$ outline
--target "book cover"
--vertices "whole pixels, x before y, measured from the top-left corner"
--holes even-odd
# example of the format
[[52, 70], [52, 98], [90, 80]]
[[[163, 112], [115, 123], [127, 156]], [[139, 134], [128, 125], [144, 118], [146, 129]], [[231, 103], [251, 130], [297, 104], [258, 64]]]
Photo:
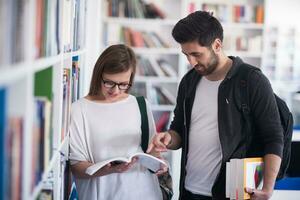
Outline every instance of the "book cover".
[[256, 158], [233, 159], [226, 163], [226, 197], [232, 199], [250, 199], [250, 195], [246, 192], [245, 193], [245, 188], [262, 189], [263, 183], [263, 159], [260, 157]]
[[53, 75], [53, 68], [51, 67], [49, 67], [45, 69], [34, 74], [34, 96], [43, 96], [47, 97], [51, 102], [53, 95], [52, 89]]
[[5, 181], [6, 183], [5, 176], [5, 161], [6, 157], [5, 140], [5, 133], [6, 129], [7, 113], [7, 92], [5, 88], [0, 88], [0, 162], [0, 194], [4, 194], [6, 190], [5, 187]]
[[138, 158], [137, 163], [139, 163], [143, 166], [149, 169], [154, 172], [159, 171], [157, 170], [161, 169], [161, 165], [164, 165], [168, 167], [168, 164], [163, 160], [153, 156], [152, 155], [140, 152], [138, 152], [133, 154], [128, 157], [117, 157], [113, 158], [100, 162], [97, 163], [87, 168], [86, 171], [87, 174], [92, 175], [98, 171], [100, 169], [106, 165], [113, 162], [130, 162], [134, 157]]
[[[261, 158], [245, 158], [247, 159], [243, 159], [243, 163], [240, 164], [243, 166], [243, 174], [244, 174], [243, 178], [243, 182], [244, 188], [246, 187], [256, 189], [262, 189], [263, 183], [263, 159]], [[249, 199], [250, 197], [250, 195], [242, 190], [241, 189], [241, 193], [243, 194], [243, 199]]]

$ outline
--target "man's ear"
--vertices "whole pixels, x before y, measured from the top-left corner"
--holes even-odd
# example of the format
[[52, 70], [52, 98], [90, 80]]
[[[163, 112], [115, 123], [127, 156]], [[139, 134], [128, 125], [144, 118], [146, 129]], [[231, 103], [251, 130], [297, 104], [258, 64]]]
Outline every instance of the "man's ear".
[[219, 53], [222, 49], [222, 41], [218, 38], [217, 37], [213, 43], [212, 47], [215, 53]]

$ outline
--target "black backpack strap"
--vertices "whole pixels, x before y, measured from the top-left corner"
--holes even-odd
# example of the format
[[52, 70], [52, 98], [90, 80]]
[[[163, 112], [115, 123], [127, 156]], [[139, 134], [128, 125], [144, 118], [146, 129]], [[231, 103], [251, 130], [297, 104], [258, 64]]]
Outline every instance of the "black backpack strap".
[[148, 118], [146, 104], [145, 100], [143, 96], [138, 96], [140, 97], [136, 97], [138, 104], [141, 116], [141, 128], [142, 132], [141, 137], [141, 147], [145, 153], [148, 147], [149, 135], [149, 129]]
[[239, 66], [239, 84], [241, 109], [242, 112], [245, 116], [250, 114], [251, 110], [250, 106], [249, 105], [249, 96], [248, 92], [249, 88], [248, 89], [249, 81], [249, 75], [256, 70], [260, 71], [261, 70], [255, 67], [244, 64], [243, 64]]
[[248, 77], [251, 70], [246, 68], [248, 67], [247, 66], [241, 65], [239, 71], [240, 75], [239, 73], [240, 80], [239, 78], [239, 86], [240, 96], [241, 110], [244, 116], [244, 117], [248, 118], [247, 117], [250, 113], [249, 101], [248, 94]]

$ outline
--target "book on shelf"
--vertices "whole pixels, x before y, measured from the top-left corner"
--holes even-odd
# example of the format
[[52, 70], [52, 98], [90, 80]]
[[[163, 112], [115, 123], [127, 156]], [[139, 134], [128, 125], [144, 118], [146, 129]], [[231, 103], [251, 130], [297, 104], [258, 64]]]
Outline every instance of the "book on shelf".
[[166, 75], [162, 69], [161, 68], [157, 61], [154, 57], [148, 57], [148, 59], [150, 63], [152, 68], [158, 76], [166, 76]]
[[72, 89], [71, 96], [72, 102], [77, 101], [75, 100], [79, 99], [80, 87], [80, 73], [79, 60], [79, 56], [76, 56], [72, 57], [72, 78], [71, 85]]
[[21, 188], [22, 182], [22, 175], [23, 161], [22, 157], [23, 147], [23, 126], [24, 128], [23, 118], [14, 116], [15, 117], [9, 117], [8, 122], [7, 132], [5, 138], [5, 150], [6, 154], [5, 165], [5, 175], [6, 183], [7, 187], [6, 194], [7, 199], [21, 199], [22, 187]]
[[142, 56], [137, 56], [137, 74], [141, 76], [156, 76], [158, 75], [153, 68], [151, 64], [149, 59]]
[[66, 68], [64, 68], [63, 71], [63, 92], [62, 111], [62, 125], [61, 136], [61, 140], [62, 142], [64, 138], [68, 129], [70, 114], [71, 96], [70, 98], [71, 91], [70, 87], [71, 87], [70, 69]]
[[171, 77], [177, 77], [177, 73], [174, 69], [172, 65], [167, 61], [164, 59], [158, 59], [157, 61], [162, 70], [166, 75], [166, 76]]
[[152, 88], [156, 91], [156, 96], [153, 97], [157, 99], [158, 104], [165, 105], [175, 105], [176, 103], [176, 97], [167, 89], [163, 87], [159, 86], [156, 86]]
[[263, 183], [263, 170], [264, 166], [263, 159], [264, 158], [259, 157], [255, 158], [232, 159], [226, 163], [226, 198], [235, 199], [250, 199], [250, 195], [245, 191], [245, 188], [258, 189], [262, 189]]
[[156, 130], [158, 133], [161, 132], [166, 131], [168, 127], [170, 119], [170, 112], [163, 112], [158, 118], [156, 121]]
[[166, 15], [162, 9], [158, 7], [155, 3], [151, 2], [147, 2], [139, 0], [125, 0], [127, 1], [121, 0], [112, 0], [107, 2], [107, 8], [108, 16], [115, 17], [139, 18], [159, 18], [163, 19], [167, 16]]
[[154, 172], [155, 172], [162, 168], [161, 167], [162, 165], [168, 167], [168, 164], [163, 160], [153, 156], [152, 155], [141, 152], [136, 152], [127, 157], [117, 157], [113, 158], [103, 161], [97, 163], [87, 168], [86, 171], [87, 174], [92, 175], [98, 171], [100, 169], [106, 165], [110, 163], [112, 164], [116, 164], [126, 162], [131, 162], [133, 158], [138, 158], [137, 163], [139, 163], [146, 168], [147, 168]]

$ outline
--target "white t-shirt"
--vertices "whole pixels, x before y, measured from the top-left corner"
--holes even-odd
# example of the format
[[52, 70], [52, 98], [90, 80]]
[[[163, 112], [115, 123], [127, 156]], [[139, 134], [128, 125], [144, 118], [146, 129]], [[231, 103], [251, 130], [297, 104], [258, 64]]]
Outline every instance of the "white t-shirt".
[[[94, 163], [118, 156], [127, 156], [134, 152], [143, 152], [140, 145], [141, 141], [141, 117], [138, 105], [135, 97], [130, 95], [125, 99], [112, 103], [100, 103], [91, 101], [83, 98], [72, 104], [71, 117], [71, 121], [69, 130], [70, 138], [70, 155], [71, 165], [79, 161], [88, 161]], [[85, 179], [80, 179], [76, 178], [75, 181], [79, 197], [79, 200], [91, 199], [96, 200], [118, 200], [122, 199], [139, 200], [141, 199], [146, 200], [162, 199], [162, 196], [157, 177], [139, 164], [135, 164], [131, 169], [123, 173], [115, 173], [100, 177]], [[147, 101], [147, 112], [149, 121], [150, 135], [155, 133], [155, 126], [152, 114]]]
[[191, 123], [189, 135], [189, 145], [188, 158], [186, 168], [187, 172], [185, 182], [185, 188], [193, 193], [211, 196], [211, 190], [216, 177], [219, 172], [221, 166], [222, 154], [218, 128], [218, 88], [222, 80], [218, 81], [210, 81], [203, 77], [197, 86], [195, 98], [193, 105], [191, 117]]

